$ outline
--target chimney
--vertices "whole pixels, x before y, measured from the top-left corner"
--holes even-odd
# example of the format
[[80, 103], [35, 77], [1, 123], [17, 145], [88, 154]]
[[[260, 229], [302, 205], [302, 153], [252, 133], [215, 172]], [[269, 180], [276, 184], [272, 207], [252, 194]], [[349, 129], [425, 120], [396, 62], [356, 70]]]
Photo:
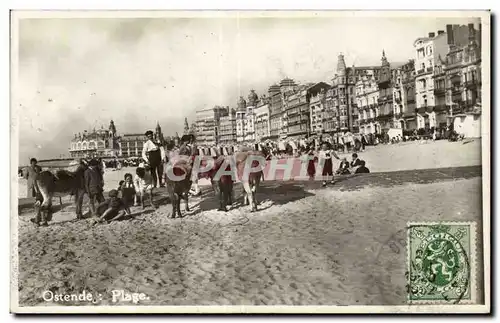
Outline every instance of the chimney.
[[447, 25], [446, 26], [447, 40], [447, 44], [449, 45], [453, 45], [454, 43], [453, 26], [450, 24], [449, 24]]
[[440, 35], [444, 34], [444, 30], [438, 30], [438, 35]]
[[474, 24], [470, 23], [472, 24], [468, 24], [468, 35], [469, 41], [474, 41], [475, 39], [475, 33]]
[[435, 37], [435, 33], [433, 32], [429, 32], [428, 36], [430, 37], [428, 38], [434, 38]]

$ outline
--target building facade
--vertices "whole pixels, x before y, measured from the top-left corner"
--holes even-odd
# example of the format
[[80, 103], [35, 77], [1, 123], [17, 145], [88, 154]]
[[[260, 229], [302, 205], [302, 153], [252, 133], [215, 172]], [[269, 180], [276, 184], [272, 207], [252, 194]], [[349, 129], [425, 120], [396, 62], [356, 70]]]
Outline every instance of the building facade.
[[111, 120], [108, 130], [101, 127], [101, 129], [90, 132], [86, 130], [82, 133], [75, 134], [70, 143], [69, 153], [72, 158], [97, 157], [120, 157], [120, 142], [113, 120]]
[[237, 142], [243, 142], [245, 139], [246, 116], [247, 110], [246, 101], [241, 95], [238, 101], [237, 100], [236, 119], [236, 138]]
[[268, 97], [263, 96], [257, 105], [256, 109], [254, 110], [255, 116], [255, 133], [256, 141], [258, 142], [266, 140], [270, 138], [270, 110]]
[[143, 148], [146, 138], [144, 133], [139, 133], [135, 134], [124, 134], [120, 139], [120, 143], [121, 157], [125, 158], [134, 157], [142, 157], [142, 152]]
[[205, 146], [212, 145], [216, 143], [215, 130], [215, 117], [213, 108], [205, 108], [196, 111], [196, 141], [198, 145]]
[[234, 144], [237, 140], [236, 117], [236, 109], [230, 109], [230, 111], [228, 106], [227, 108], [229, 111], [227, 115], [221, 116], [219, 120], [218, 133], [219, 138], [218, 139], [218, 143], [221, 145], [230, 145]]
[[417, 129], [416, 117], [415, 88], [415, 61], [411, 58], [409, 61], [392, 71], [394, 88], [393, 86], [394, 117], [394, 127], [409, 131]]
[[259, 100], [258, 96], [253, 89], [249, 94], [246, 108], [246, 112], [244, 120], [244, 141], [248, 143], [254, 143], [256, 138], [255, 133], [255, 110]]
[[382, 61], [379, 79], [377, 83], [378, 83], [378, 89], [379, 93], [378, 102], [378, 114], [375, 118], [375, 125], [376, 131], [374, 132], [379, 134], [388, 132], [389, 128], [394, 128], [393, 84], [393, 73], [390, 64], [387, 59], [385, 55], [385, 51], [383, 51], [381, 61]]
[[209, 108], [201, 109], [196, 111], [196, 125], [195, 129], [196, 133], [196, 140], [197, 144], [201, 146], [205, 146], [209, 147], [218, 145], [219, 133], [219, 124], [220, 118], [224, 117], [229, 115], [230, 111], [229, 107], [217, 106], [213, 108]]
[[[481, 102], [481, 36], [480, 27], [477, 31], [472, 23], [466, 26], [447, 25], [448, 42], [449, 51], [446, 57], [446, 63], [444, 67], [445, 74], [446, 102], [448, 109], [449, 117], [468, 114], [475, 113], [480, 110]], [[466, 44], [463, 43], [467, 40]]]
[[[337, 72], [332, 80], [332, 100], [335, 118], [334, 123], [337, 126], [332, 131], [334, 135], [338, 137], [348, 132], [358, 132], [359, 128], [358, 123], [358, 112], [356, 106], [355, 90], [356, 78], [356, 69], [353, 67], [347, 69], [344, 57], [341, 53], [338, 57], [337, 68]], [[362, 70], [358, 70], [358, 75], [362, 74]]]
[[320, 135], [327, 132], [331, 132], [333, 130], [333, 126], [329, 128], [327, 127], [331, 124], [333, 124], [333, 106], [327, 107], [327, 92], [331, 89], [330, 85], [324, 82], [320, 82], [315, 84], [309, 84], [306, 91], [307, 95], [306, 99], [308, 104], [309, 112], [309, 118], [311, 121], [310, 133], [313, 134]]
[[281, 93], [279, 85], [274, 84], [269, 87], [268, 91], [270, 102], [270, 135], [269, 139], [274, 140], [278, 140], [280, 135], [282, 124], [282, 117], [283, 101], [281, 97]]
[[379, 113], [379, 108], [378, 104], [379, 92], [377, 80], [374, 75], [364, 75], [356, 82], [356, 98], [359, 117], [360, 133], [365, 134], [375, 134], [380, 128], [376, 120]]
[[439, 64], [440, 57], [445, 57], [447, 50], [447, 40], [445, 31], [439, 30], [437, 34], [430, 32], [427, 37], [419, 38], [414, 42], [414, 47], [416, 51], [415, 62], [415, 70], [416, 74], [415, 78], [416, 90], [417, 128], [428, 128], [436, 127], [446, 121], [446, 113], [440, 109], [440, 102], [442, 105], [442, 95], [436, 96], [434, 90], [435, 89], [434, 78], [434, 67]]
[[308, 102], [308, 93], [307, 89], [308, 85], [297, 85], [292, 91], [288, 91], [285, 98], [285, 104], [286, 134], [288, 139], [296, 139], [303, 138], [309, 134], [310, 124], [310, 110]]

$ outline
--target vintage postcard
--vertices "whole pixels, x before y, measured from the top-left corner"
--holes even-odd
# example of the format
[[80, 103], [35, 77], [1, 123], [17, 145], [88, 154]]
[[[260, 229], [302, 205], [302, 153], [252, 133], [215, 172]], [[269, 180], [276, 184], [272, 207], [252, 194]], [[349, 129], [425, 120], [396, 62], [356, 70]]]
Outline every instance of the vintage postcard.
[[490, 309], [490, 11], [11, 11], [11, 311], [15, 313], [488, 313]]

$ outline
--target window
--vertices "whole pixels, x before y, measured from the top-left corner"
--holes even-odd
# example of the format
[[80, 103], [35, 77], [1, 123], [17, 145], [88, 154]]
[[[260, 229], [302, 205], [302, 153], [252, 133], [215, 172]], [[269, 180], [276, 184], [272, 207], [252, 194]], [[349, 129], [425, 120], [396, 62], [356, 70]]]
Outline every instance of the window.
[[427, 56], [431, 56], [432, 54], [432, 45], [428, 45], [430, 46], [427, 46], [426, 50], [427, 54]]
[[424, 49], [422, 48], [420, 49], [418, 49], [417, 52], [417, 57], [419, 58], [423, 58], [424, 56]]

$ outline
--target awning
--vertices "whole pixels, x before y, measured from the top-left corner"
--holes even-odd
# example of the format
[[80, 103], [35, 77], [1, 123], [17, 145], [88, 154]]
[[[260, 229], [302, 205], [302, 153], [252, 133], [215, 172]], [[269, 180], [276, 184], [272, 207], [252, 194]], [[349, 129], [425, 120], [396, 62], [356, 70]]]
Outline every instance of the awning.
[[279, 142], [278, 147], [279, 150], [284, 150], [282, 151], [286, 150], [286, 147], [284, 142]]
[[293, 148], [291, 149], [297, 150], [297, 144], [296, 146], [295, 142], [291, 141], [287, 143]]

